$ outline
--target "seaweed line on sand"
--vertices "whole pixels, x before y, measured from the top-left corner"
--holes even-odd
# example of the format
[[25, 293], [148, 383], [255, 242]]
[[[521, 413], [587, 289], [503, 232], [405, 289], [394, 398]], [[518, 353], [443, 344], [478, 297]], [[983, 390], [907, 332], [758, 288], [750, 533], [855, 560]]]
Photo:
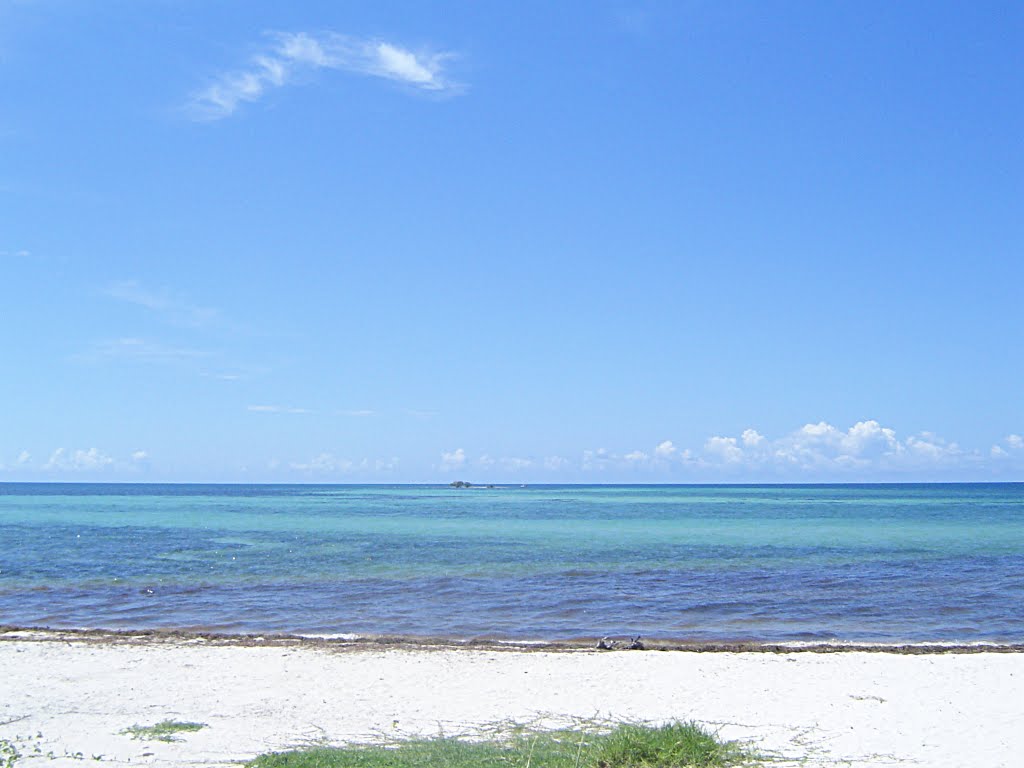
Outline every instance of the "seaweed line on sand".
[[998, 653], [1024, 653], [1024, 643], [914, 643], [900, 644], [833, 642], [808, 643], [714, 642], [684, 642], [668, 640], [645, 640], [643, 649], [596, 650], [600, 638], [582, 638], [543, 642], [521, 642], [488, 638], [455, 639], [451, 638], [384, 635], [369, 635], [354, 637], [322, 637], [279, 633], [235, 634], [168, 629], [113, 630], [105, 629], [62, 629], [0, 625], [0, 642], [52, 642], [57, 641], [103, 645], [206, 644], [214, 646], [267, 647], [308, 647], [334, 651], [402, 649], [422, 651], [464, 649], [511, 652], [628, 652], [685, 651], [699, 653], [769, 653], [773, 654], [866, 652], [911, 655]]

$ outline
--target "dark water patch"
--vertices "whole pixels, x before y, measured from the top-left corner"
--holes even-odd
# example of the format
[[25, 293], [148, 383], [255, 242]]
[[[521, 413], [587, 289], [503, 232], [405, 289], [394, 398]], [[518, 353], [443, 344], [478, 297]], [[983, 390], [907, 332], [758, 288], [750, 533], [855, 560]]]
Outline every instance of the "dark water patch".
[[870, 580], [850, 583], [844, 592], [829, 588], [818, 595], [806, 588], [806, 574], [785, 574], [771, 594], [738, 578], [706, 579], [703, 574], [681, 573], [670, 583], [663, 577], [652, 583], [641, 573], [611, 576], [601, 580], [566, 576], [556, 582], [532, 578], [464, 579], [444, 577], [406, 581], [398, 589], [392, 581], [368, 579], [296, 585], [267, 583], [240, 585], [181, 586], [153, 584], [136, 588], [57, 589], [0, 595], [0, 623], [41, 624], [64, 627], [109, 625], [168, 628], [199, 625], [222, 630], [331, 633], [350, 632], [428, 635], [554, 638], [606, 634], [640, 634], [698, 640], [722, 638], [768, 642], [829, 635], [832, 639], [901, 641], [1006, 639], [1024, 635], [1021, 615], [1003, 606], [989, 606], [985, 601], [949, 600], [949, 596], [922, 588], [915, 603], [905, 602], [906, 594], [878, 595]]

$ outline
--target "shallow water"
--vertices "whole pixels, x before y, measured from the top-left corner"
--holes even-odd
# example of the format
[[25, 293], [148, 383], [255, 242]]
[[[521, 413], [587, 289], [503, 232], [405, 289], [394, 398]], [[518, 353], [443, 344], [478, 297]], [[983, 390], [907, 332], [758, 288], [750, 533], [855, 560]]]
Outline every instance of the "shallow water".
[[631, 634], [685, 640], [991, 641], [1024, 642], [1024, 484], [757, 486], [546, 486], [459, 490], [435, 486], [277, 486], [0, 484], [0, 623], [57, 627], [180, 628], [238, 632], [367, 633], [527, 639]]

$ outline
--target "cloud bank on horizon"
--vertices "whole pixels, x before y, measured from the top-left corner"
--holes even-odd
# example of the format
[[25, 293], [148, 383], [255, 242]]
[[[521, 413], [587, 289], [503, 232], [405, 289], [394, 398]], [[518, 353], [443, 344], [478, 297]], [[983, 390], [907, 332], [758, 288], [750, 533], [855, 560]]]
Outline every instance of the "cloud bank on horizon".
[[[582, 450], [576, 458], [553, 455], [538, 457], [477, 455], [474, 459], [463, 447], [443, 451], [427, 473], [440, 483], [453, 474], [472, 474], [477, 481], [586, 482], [745, 482], [750, 478], [771, 482], [860, 482], [863, 477], [875, 476], [909, 481], [934, 479], [935, 473], [972, 480], [998, 479], [1003, 473], [1024, 470], [1024, 436], [1011, 433], [985, 451], [967, 449], [926, 431], [900, 439], [894, 430], [868, 419], [843, 430], [821, 420], [772, 440], [750, 427], [737, 436], [710, 436], [699, 449], [680, 448], [667, 439], [647, 450], [635, 449], [620, 453], [603, 448]], [[155, 466], [148, 451], [138, 449], [119, 459], [95, 447], [70, 450], [60, 446], [45, 460], [35, 461], [27, 450], [8, 463], [0, 462], [0, 478], [80, 479], [84, 476], [116, 475], [141, 482]], [[397, 457], [351, 458], [326, 450], [306, 459], [271, 459], [251, 469], [254, 481], [287, 479], [299, 482], [407, 481], [401, 473], [415, 462]], [[254, 413], [309, 414], [308, 409], [269, 405], [250, 405], [247, 410]]]
[[455, 56], [452, 52], [413, 51], [397, 44], [377, 39], [365, 39], [333, 32], [310, 33], [304, 32], [275, 32], [269, 34], [271, 46], [251, 58], [248, 66], [219, 74], [211, 84], [193, 94], [189, 102], [188, 111], [196, 120], [211, 121], [231, 116], [242, 104], [258, 101], [270, 90], [288, 85], [304, 74], [322, 70], [332, 70], [393, 81], [423, 91], [452, 93], [462, 88], [445, 74], [445, 64]]

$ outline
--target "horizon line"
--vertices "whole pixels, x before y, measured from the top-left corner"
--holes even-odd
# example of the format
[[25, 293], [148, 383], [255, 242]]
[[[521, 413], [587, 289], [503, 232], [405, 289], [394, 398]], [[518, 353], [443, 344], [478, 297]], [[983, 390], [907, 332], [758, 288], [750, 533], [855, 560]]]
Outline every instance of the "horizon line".
[[216, 481], [115, 481], [0, 480], [0, 486], [9, 485], [102, 485], [147, 486], [189, 485], [196, 486], [326, 486], [353, 487], [378, 486], [382, 487], [401, 486], [424, 486], [465, 490], [488, 490], [548, 487], [766, 487], [883, 486], [918, 485], [1024, 485], [1024, 480], [983, 480], [862, 481], [776, 482], [740, 482], [618, 483], [614, 482], [596, 483], [567, 482], [561, 483], [527, 483], [513, 482], [473, 483], [468, 487], [456, 488], [449, 482], [282, 482], [264, 481], [260, 482]]

